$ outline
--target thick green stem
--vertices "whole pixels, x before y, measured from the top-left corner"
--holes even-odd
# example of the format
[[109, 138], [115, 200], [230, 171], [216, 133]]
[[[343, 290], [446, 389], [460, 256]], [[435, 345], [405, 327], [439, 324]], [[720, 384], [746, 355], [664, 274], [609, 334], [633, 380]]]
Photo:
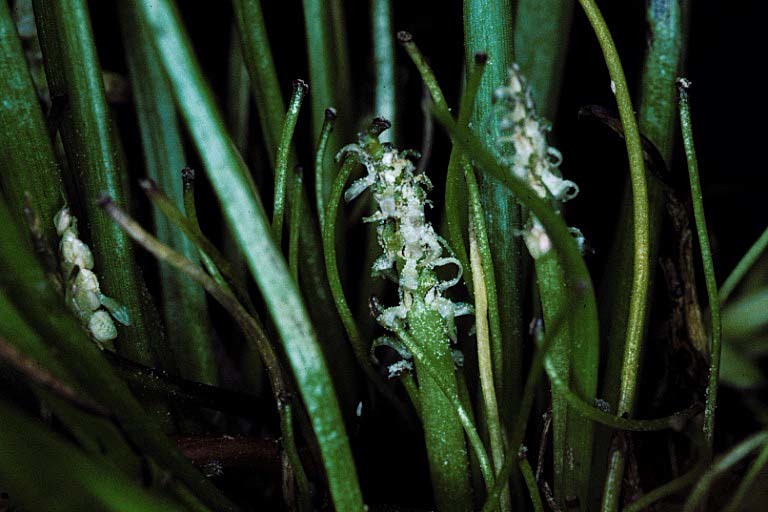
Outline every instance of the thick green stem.
[[[555, 497], [561, 503], [576, 496], [581, 504], [586, 502], [590, 479], [589, 469], [591, 465], [594, 429], [590, 421], [569, 408], [567, 397], [553, 385], [552, 395], [554, 478]], [[599, 342], [597, 332], [587, 323], [570, 318], [565, 327], [555, 336], [548, 361], [562, 378], [577, 395], [588, 402], [594, 401], [597, 387]], [[549, 325], [565, 311], [570, 309], [581, 310], [584, 300], [567, 289], [565, 274], [556, 254], [550, 253], [538, 258], [535, 263], [537, 282], [540, 292], [545, 326]]]
[[34, 5], [52, 98], [66, 103], [60, 130], [73, 182], [77, 185], [89, 237], [88, 242], [94, 253], [95, 267], [103, 292], [114, 298], [128, 309], [131, 325], [121, 328], [117, 342], [120, 352], [137, 361], [147, 364], [156, 359], [153, 351], [162, 335], [161, 326], [135, 258], [133, 248], [125, 236], [96, 206], [98, 197], [105, 192], [113, 196], [121, 205], [127, 205], [127, 195], [124, 189], [125, 174], [120, 167], [114, 138], [115, 134], [105, 97], [102, 74], [99, 64], [87, 6], [85, 0], [35, 0]]
[[[338, 73], [346, 73], [345, 50], [335, 46], [342, 43], [343, 37], [337, 31], [342, 28], [340, 7], [325, 0], [303, 0], [303, 9], [309, 67], [309, 82], [312, 88], [311, 96], [313, 133], [318, 137], [324, 121], [325, 111], [328, 107], [338, 107], [343, 116], [339, 122], [341, 132], [345, 134], [346, 120], [351, 118], [349, 98], [341, 91], [349, 88], [344, 83], [346, 78]], [[333, 178], [327, 161], [323, 178], [324, 189], [329, 189]], [[330, 150], [335, 153], [339, 147], [338, 131], [331, 135]]]
[[375, 115], [389, 120], [393, 124], [393, 129], [382, 134], [381, 138], [383, 142], [394, 140], [396, 131], [396, 96], [394, 34], [392, 26], [392, 9], [391, 0], [372, 0], [371, 11], [375, 74], [375, 93], [374, 97]]
[[[462, 405], [463, 395], [458, 394], [452, 390], [451, 385], [432, 363], [421, 345], [416, 343], [409, 333], [401, 328], [396, 328], [395, 332], [406, 347], [411, 353], [415, 361], [419, 361], [422, 371], [433, 380], [452, 406], [452, 412], [461, 424], [474, 454], [477, 458], [487, 488], [493, 487], [495, 481], [491, 464], [486, 452], [482, 441], [473, 422], [471, 411]], [[460, 374], [455, 373], [457, 384], [461, 379]], [[420, 405], [422, 398], [418, 396]], [[410, 387], [411, 383], [405, 386]], [[404, 379], [404, 383], [408, 381]]]
[[[522, 73], [527, 79], [539, 112], [552, 120], [556, 114], [574, 2], [561, 0], [519, 0], [517, 7], [516, 22], [514, 35], [516, 57]], [[568, 409], [566, 398], [553, 390], [552, 398], [554, 478], [555, 497], [561, 502], [568, 496], [578, 496], [581, 502], [585, 502], [589, 481], [589, 465], [591, 460], [592, 428], [589, 422]], [[575, 388], [580, 396], [593, 399], [596, 391], [598, 362], [597, 339], [580, 347], [587, 350], [576, 350], [571, 344], [585, 339], [579, 329], [582, 324], [570, 322], [554, 339], [550, 359]], [[536, 272], [545, 324], [549, 325], [562, 309], [573, 306], [564, 286], [565, 277], [555, 255], [550, 254], [536, 261]]]
[[[573, 2], [560, 0], [547, 0], [539, 1], [521, 0], [518, 4], [515, 32], [515, 51], [522, 73], [526, 77], [539, 112], [550, 118], [556, 114], [563, 68], [573, 9]], [[590, 422], [568, 408], [566, 398], [552, 389], [554, 496], [562, 504], [568, 499], [578, 498], [579, 503], [586, 503], [590, 480], [589, 468], [592, 460], [593, 427]], [[594, 399], [597, 387], [599, 361], [597, 332], [588, 330], [589, 323], [569, 321], [567, 328], [562, 329], [553, 342], [550, 359], [579, 395], [588, 400]], [[580, 308], [572, 303], [580, 299], [569, 295], [563, 270], [555, 254], [548, 254], [535, 261], [537, 281], [545, 324], [549, 324], [565, 308]]]
[[362, 510], [363, 504], [347, 435], [326, 363], [301, 296], [273, 239], [265, 212], [243, 161], [226, 133], [223, 120], [213, 100], [213, 94], [205, 82], [173, 3], [169, 0], [140, 0], [139, 5], [153, 31], [153, 35], [178, 103], [225, 213], [225, 217], [245, 255], [249, 267], [262, 294], [282, 342], [317, 439], [334, 503], [338, 510]]
[[3, 170], [0, 174], [0, 184], [17, 225], [24, 225], [23, 214], [26, 193], [31, 194], [31, 204], [41, 220], [41, 228], [49, 248], [56, 247], [57, 240], [52, 218], [62, 206], [62, 188], [60, 172], [47, 131], [43, 115], [27, 65], [19, 38], [7, 2], [0, 5], [0, 91], [3, 100], [0, 110], [0, 152], [3, 156]]
[[646, 18], [648, 25], [647, 41], [649, 42], [644, 61], [640, 94], [640, 105], [638, 116], [641, 132], [652, 141], [667, 164], [671, 161], [675, 138], [676, 116], [676, 97], [674, 83], [682, 69], [685, 46], [684, 32], [687, 22], [684, 18], [685, 10], [682, 5], [682, 0], [651, 0], [647, 6]]
[[515, 58], [530, 86], [539, 112], [546, 118], [553, 120], [556, 116], [562, 81], [562, 76], [567, 53], [574, 2], [570, 0], [518, 0], [515, 19], [514, 38]]
[[[504, 423], [509, 423], [517, 408], [521, 391], [522, 379], [522, 344], [524, 329], [522, 315], [523, 294], [522, 239], [514, 234], [521, 226], [521, 211], [517, 200], [497, 179], [486, 175], [481, 175], [479, 181], [486, 219], [489, 241], [494, 257], [494, 270], [499, 289], [505, 292], [499, 296], [499, 309], [502, 326], [503, 367], [494, 367], [494, 373], [502, 378], [502, 386], [497, 391]], [[513, 61], [513, 29], [514, 25], [512, 4], [511, 0], [464, 0], [464, 13], [465, 62], [467, 69], [471, 69], [475, 53], [482, 52], [488, 53], [488, 62], [480, 84], [471, 120], [472, 130], [482, 140], [485, 136], [485, 122], [493, 107], [492, 103], [493, 91], [506, 82], [508, 69]], [[484, 140], [487, 148], [492, 142]]]
[[[175, 104], [165, 75], [146, 28], [137, 16], [134, 2], [120, 1], [121, 24], [134, 100], [138, 117], [147, 175], [158, 183], [179, 208], [183, 202], [183, 189], [181, 172], [186, 160]], [[213, 352], [207, 306], [204, 292], [199, 285], [161, 262], [160, 266], [163, 312], [174, 363], [181, 377], [213, 385], [218, 381], [218, 370]], [[192, 242], [161, 213], [159, 209], [153, 208], [156, 233], [161, 241], [190, 258], [194, 258], [196, 250]]]
[[[345, 131], [349, 126], [349, 121], [356, 119], [355, 103], [352, 97], [349, 48], [346, 26], [346, 16], [344, 10], [344, 0], [324, 0], [329, 5], [333, 47], [331, 54], [335, 57], [334, 66], [330, 75], [336, 100], [334, 104], [338, 106], [341, 111], [345, 113], [345, 117], [342, 123], [342, 134], [347, 136], [351, 135]], [[317, 133], [317, 125], [314, 129]]]
[[[438, 385], [426, 371], [422, 371], [422, 363], [417, 359], [414, 366], [419, 379], [421, 411], [434, 494], [438, 511], [466, 511], [472, 508], [471, 491], [469, 481], [468, 460], [462, 426], [458, 419], [452, 412], [452, 405]], [[408, 317], [409, 331], [415, 342], [420, 345], [431, 365], [441, 376], [452, 395], [458, 396], [454, 365], [449, 343], [442, 326], [444, 321], [438, 312], [428, 307], [423, 301], [423, 294], [414, 294], [414, 305]]]
[[714, 436], [715, 418], [720, 370], [722, 334], [722, 326], [719, 301], [714, 267], [707, 228], [696, 153], [693, 138], [690, 110], [687, 89], [691, 84], [685, 79], [678, 80], [680, 119], [688, 168], [695, 221], [701, 256], [711, 318], [711, 331], [709, 347], [710, 364], [706, 397], [703, 428], [705, 440], [705, 450], [708, 457], [712, 458]]

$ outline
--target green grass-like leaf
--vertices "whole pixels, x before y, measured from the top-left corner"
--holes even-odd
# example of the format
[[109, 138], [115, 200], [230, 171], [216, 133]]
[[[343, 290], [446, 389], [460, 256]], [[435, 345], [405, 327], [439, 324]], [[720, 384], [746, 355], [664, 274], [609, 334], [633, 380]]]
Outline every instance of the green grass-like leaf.
[[[186, 164], [182, 136], [174, 102], [167, 79], [151, 42], [147, 28], [136, 15], [136, 6], [131, 2], [118, 2], [121, 9], [121, 25], [133, 94], [140, 130], [147, 176], [156, 181], [179, 208], [183, 203], [182, 169]], [[165, 361], [168, 366], [177, 368], [182, 377], [210, 384], [218, 382], [218, 371], [211, 344], [211, 329], [204, 292], [198, 285], [161, 262], [160, 269], [162, 309], [173, 361]], [[156, 233], [160, 240], [190, 258], [195, 259], [196, 250], [190, 239], [172, 225], [156, 207], [153, 211]]]
[[47, 131], [42, 110], [33, 85], [16, 28], [7, 3], [0, 6], [0, 94], [3, 99], [3, 106], [0, 110], [0, 151], [3, 155], [3, 171], [0, 175], [0, 184], [18, 225], [24, 225], [23, 214], [26, 193], [30, 194], [31, 204], [41, 220], [40, 226], [48, 244], [53, 247], [56, 242], [56, 233], [52, 221], [55, 214], [62, 206], [62, 186], [60, 172]]
[[87, 4], [84, 0], [34, 0], [34, 10], [46, 65], [47, 76], [52, 98], [64, 104], [62, 117], [59, 128], [67, 158], [71, 181], [76, 185], [85, 214], [80, 227], [86, 228], [103, 292], [128, 308], [132, 326], [121, 328], [117, 346], [121, 353], [137, 361], [147, 364], [154, 362], [163, 327], [149, 295], [129, 240], [98, 208], [97, 202], [102, 193], [109, 193], [120, 205], [127, 206], [126, 176], [118, 155], [115, 133], [105, 95], [101, 68], [99, 64]]
[[223, 120], [214, 104], [210, 90], [204, 81], [174, 6], [169, 0], [155, 1], [143, 0], [140, 4], [142, 14], [153, 28], [153, 36], [183, 115], [207, 170], [209, 178], [218, 196], [227, 221], [244, 253], [249, 267], [263, 295], [287, 355], [317, 438], [335, 505], [340, 510], [362, 510], [362, 499], [344, 425], [329, 373], [301, 296], [272, 237], [266, 215], [244, 163], [226, 132]]
[[[490, 245], [495, 258], [493, 262], [498, 288], [505, 291], [499, 297], [499, 314], [501, 321], [503, 367], [493, 369], [503, 380], [499, 398], [502, 418], [508, 423], [514, 415], [521, 391], [522, 379], [522, 342], [525, 330], [521, 309], [524, 299], [523, 241], [515, 234], [522, 226], [521, 210], [517, 198], [495, 177], [480, 173], [478, 178]], [[482, 140], [486, 147], [490, 147], [491, 141], [486, 139], [486, 123], [492, 109], [493, 91], [508, 80], [508, 69], [513, 62], [514, 34], [514, 13], [512, 0], [464, 0], [464, 23], [465, 67], [470, 70], [477, 51], [488, 53], [489, 59], [479, 87], [471, 118], [471, 131]]]

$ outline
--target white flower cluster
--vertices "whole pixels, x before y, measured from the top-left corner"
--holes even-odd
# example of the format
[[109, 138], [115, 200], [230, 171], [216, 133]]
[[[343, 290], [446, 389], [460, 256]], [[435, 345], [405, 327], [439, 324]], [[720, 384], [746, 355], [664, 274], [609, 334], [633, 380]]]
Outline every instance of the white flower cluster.
[[[560, 152], [555, 148], [548, 145], [546, 137], [551, 128], [550, 124], [537, 115], [530, 88], [521, 74], [518, 65], [513, 65], [509, 71], [509, 83], [496, 89], [493, 98], [494, 106], [488, 128], [494, 143], [497, 155], [511, 170], [515, 176], [527, 182], [532, 189], [542, 198], [550, 198], [557, 209], [563, 203], [575, 197], [580, 190], [573, 181], [563, 179], [558, 169], [562, 159]], [[535, 260], [551, 250], [551, 241], [539, 220], [532, 215], [523, 234], [530, 253]], [[584, 240], [578, 229], [571, 228], [581, 248]]]
[[[435, 231], [433, 227], [425, 218], [425, 205], [429, 204], [426, 195], [432, 185], [427, 176], [416, 172], [416, 168], [408, 158], [410, 152], [399, 152], [389, 144], [381, 144], [369, 134], [363, 134], [359, 143], [347, 146], [340, 151], [339, 156], [353, 152], [366, 167], [367, 175], [351, 184], [344, 197], [348, 203], [369, 188], [379, 209], [364, 221], [377, 223], [378, 242], [384, 252], [373, 264], [372, 273], [391, 279], [399, 285], [400, 304], [377, 311], [377, 321], [384, 327], [390, 330], [406, 325], [408, 316], [413, 307], [415, 298], [422, 300], [426, 307], [438, 312], [444, 321], [445, 331], [448, 337], [455, 342], [456, 336], [455, 317], [473, 313], [473, 308], [468, 304], [454, 302], [443, 295], [445, 291], [459, 282], [463, 271], [460, 261], [451, 254], [446, 243]], [[437, 268], [453, 265], [457, 268], [456, 276], [447, 280], [439, 280], [436, 275]], [[389, 369], [393, 375], [410, 368], [409, 358], [405, 358], [395, 367]]]
[[98, 278], [93, 271], [94, 261], [90, 248], [79, 238], [76, 219], [67, 207], [63, 207], [54, 217], [54, 225], [60, 238], [59, 249], [60, 263], [65, 282], [65, 295], [67, 304], [86, 326], [93, 337], [99, 344], [114, 340], [117, 336], [117, 330], [112, 317], [125, 325], [130, 325], [127, 311], [114, 300], [101, 293]]

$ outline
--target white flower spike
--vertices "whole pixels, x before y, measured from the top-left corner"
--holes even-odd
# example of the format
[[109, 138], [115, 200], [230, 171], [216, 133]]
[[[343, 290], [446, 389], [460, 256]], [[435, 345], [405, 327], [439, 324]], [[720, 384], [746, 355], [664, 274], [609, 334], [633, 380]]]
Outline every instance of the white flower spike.
[[[537, 115], [530, 88], [516, 64], [509, 69], [509, 83], [496, 89], [493, 96], [494, 106], [488, 125], [488, 130], [494, 142], [494, 149], [501, 161], [507, 165], [515, 176], [527, 182], [540, 198], [549, 198], [557, 210], [563, 203], [575, 197], [579, 191], [578, 185], [572, 181], [563, 179], [558, 169], [563, 157], [556, 148], [549, 146], [546, 137], [551, 128], [548, 122]], [[549, 237], [541, 224], [535, 216], [531, 216], [523, 233], [525, 243], [532, 257], [536, 259], [548, 253], [552, 246]], [[584, 238], [578, 230], [574, 228], [578, 243], [583, 246]]]
[[[353, 154], [365, 166], [367, 174], [353, 183], [346, 192], [345, 200], [350, 201], [367, 189], [371, 191], [378, 210], [365, 220], [376, 224], [379, 244], [383, 251], [372, 267], [373, 274], [387, 277], [398, 283], [400, 301], [398, 305], [377, 311], [377, 322], [390, 331], [406, 325], [416, 302], [440, 314], [446, 340], [456, 340], [455, 317], [472, 313], [472, 308], [466, 304], [453, 302], [443, 295], [445, 291], [460, 282], [463, 270], [461, 263], [451, 253], [444, 241], [425, 218], [425, 206], [428, 202], [426, 193], [433, 187], [427, 176], [416, 172], [416, 167], [408, 158], [413, 152], [401, 152], [389, 144], [378, 142], [378, 135], [389, 126], [385, 120], [377, 120], [367, 133], [361, 133], [359, 143], [346, 146], [338, 156]], [[456, 273], [451, 279], [441, 280], [436, 275], [438, 267], [456, 266]], [[390, 376], [411, 368], [405, 359], [398, 364], [390, 367]]]
[[93, 271], [94, 261], [91, 250], [79, 237], [76, 218], [65, 205], [55, 216], [53, 220], [57, 233], [61, 238], [59, 244], [59, 252], [60, 264], [65, 283], [65, 295], [67, 305], [80, 319], [98, 345], [102, 348], [104, 343], [114, 340], [118, 333], [113, 317], [125, 325], [130, 324], [127, 313], [115, 300], [101, 293], [98, 277]]

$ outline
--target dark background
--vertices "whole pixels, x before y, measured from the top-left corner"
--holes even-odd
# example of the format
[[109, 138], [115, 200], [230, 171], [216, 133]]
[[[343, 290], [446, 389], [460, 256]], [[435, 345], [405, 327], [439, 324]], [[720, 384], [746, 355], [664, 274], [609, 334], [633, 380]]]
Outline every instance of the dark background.
[[[768, 223], [766, 166], [764, 162], [766, 102], [765, 84], [761, 76], [765, 62], [765, 23], [768, 7], [761, 1], [695, 0], [692, 8], [687, 77], [692, 80], [691, 103], [707, 217], [711, 232], [718, 280], [722, 280]], [[570, 38], [559, 109], [553, 124], [553, 142], [564, 153], [563, 174], [578, 183], [582, 193], [568, 205], [569, 224], [581, 227], [594, 251], [588, 260], [594, 279], [598, 282], [608, 254], [627, 170], [624, 142], [599, 124], [578, 120], [578, 108], [591, 103], [614, 108], [607, 72], [591, 27], [577, 5]], [[400, 502], [408, 495], [414, 507], [429, 504], [430, 494], [426, 465], [417, 462], [423, 449], [419, 438], [407, 434], [386, 418], [378, 418], [376, 425], [364, 424], [352, 431], [367, 498], [373, 503]], [[394, 0], [395, 30], [409, 30], [432, 65], [451, 104], [456, 106], [463, 61], [462, 8], [459, 0]], [[205, 72], [223, 106], [227, 77], [227, 54], [233, 20], [229, 2], [209, 0], [186, 0], [178, 2]], [[308, 78], [301, 0], [262, 1], [284, 97], [288, 96], [293, 78]], [[646, 44], [644, 21], [645, 0], [599, 1], [617, 44], [634, 99]], [[354, 99], [359, 112], [358, 127], [373, 115], [372, 63], [368, 1], [347, 1], [346, 13], [351, 57]], [[396, 47], [399, 103], [401, 119], [398, 136], [402, 147], [421, 147], [421, 81], [404, 53]], [[125, 74], [117, 17], [110, 2], [91, 1], [101, 61], [105, 69]], [[131, 165], [137, 177], [142, 175], [139, 139], [131, 105], [116, 106]], [[438, 129], [428, 174], [438, 183], [447, 163], [449, 147], [445, 135]], [[297, 134], [301, 147], [312, 147], [306, 107]], [[741, 410], [735, 409], [733, 422], [745, 421], [727, 430], [735, 434], [750, 427]], [[686, 174], [678, 141], [672, 172]], [[210, 226], [217, 226], [216, 208], [207, 208], [203, 221]], [[250, 163], [256, 168], [264, 164], [256, 147]], [[253, 120], [252, 140], [258, 140], [258, 123]], [[724, 404], [731, 396], [726, 389], [722, 394]], [[141, 203], [141, 193], [136, 189], [133, 196]], [[202, 188], [200, 197], [212, 197]], [[298, 155], [309, 163], [309, 154]]]
[[[762, 151], [766, 132], [763, 121], [768, 109], [761, 75], [765, 62], [765, 22], [768, 6], [756, 0], [697, 0], [692, 3], [687, 77], [694, 81], [691, 96], [693, 120], [709, 222], [714, 233], [718, 273], [723, 277], [766, 223], [764, 180], [766, 172]], [[608, 248], [612, 231], [610, 225], [627, 171], [623, 144], [600, 126], [577, 119], [578, 109], [588, 103], [613, 107], [613, 97], [605, 85], [609, 80], [597, 42], [583, 13], [577, 7], [569, 42], [560, 106], [553, 122], [553, 139], [564, 155], [563, 173], [580, 184], [582, 195], [569, 204], [569, 213], [575, 225], [590, 226], [588, 234], [598, 258]], [[410, 30], [434, 69], [451, 103], [456, 105], [463, 60], [461, 1], [429, 0], [394, 1], [395, 30]], [[228, 2], [209, 0], [185, 0], [179, 3], [205, 72], [223, 104], [227, 74], [227, 56], [231, 26], [231, 10]], [[294, 78], [308, 77], [300, 0], [262, 1], [273, 52], [286, 101]], [[644, 0], [624, 0], [620, 2], [599, 2], [617, 45], [634, 98], [638, 97], [636, 86], [645, 49]], [[354, 97], [359, 112], [370, 119], [373, 99], [370, 27], [367, 1], [346, 2]], [[421, 147], [420, 80], [404, 53], [397, 47], [400, 113], [412, 121], [398, 126], [402, 147]], [[116, 16], [110, 2], [91, 2], [100, 55], [106, 70], [125, 72]], [[439, 134], [433, 154], [432, 176], [440, 175], [447, 159], [444, 149], [445, 137]], [[300, 122], [298, 136], [309, 141], [308, 122]], [[685, 173], [683, 161], [678, 158], [673, 171]], [[130, 118], [122, 119], [126, 130], [131, 130]]]

